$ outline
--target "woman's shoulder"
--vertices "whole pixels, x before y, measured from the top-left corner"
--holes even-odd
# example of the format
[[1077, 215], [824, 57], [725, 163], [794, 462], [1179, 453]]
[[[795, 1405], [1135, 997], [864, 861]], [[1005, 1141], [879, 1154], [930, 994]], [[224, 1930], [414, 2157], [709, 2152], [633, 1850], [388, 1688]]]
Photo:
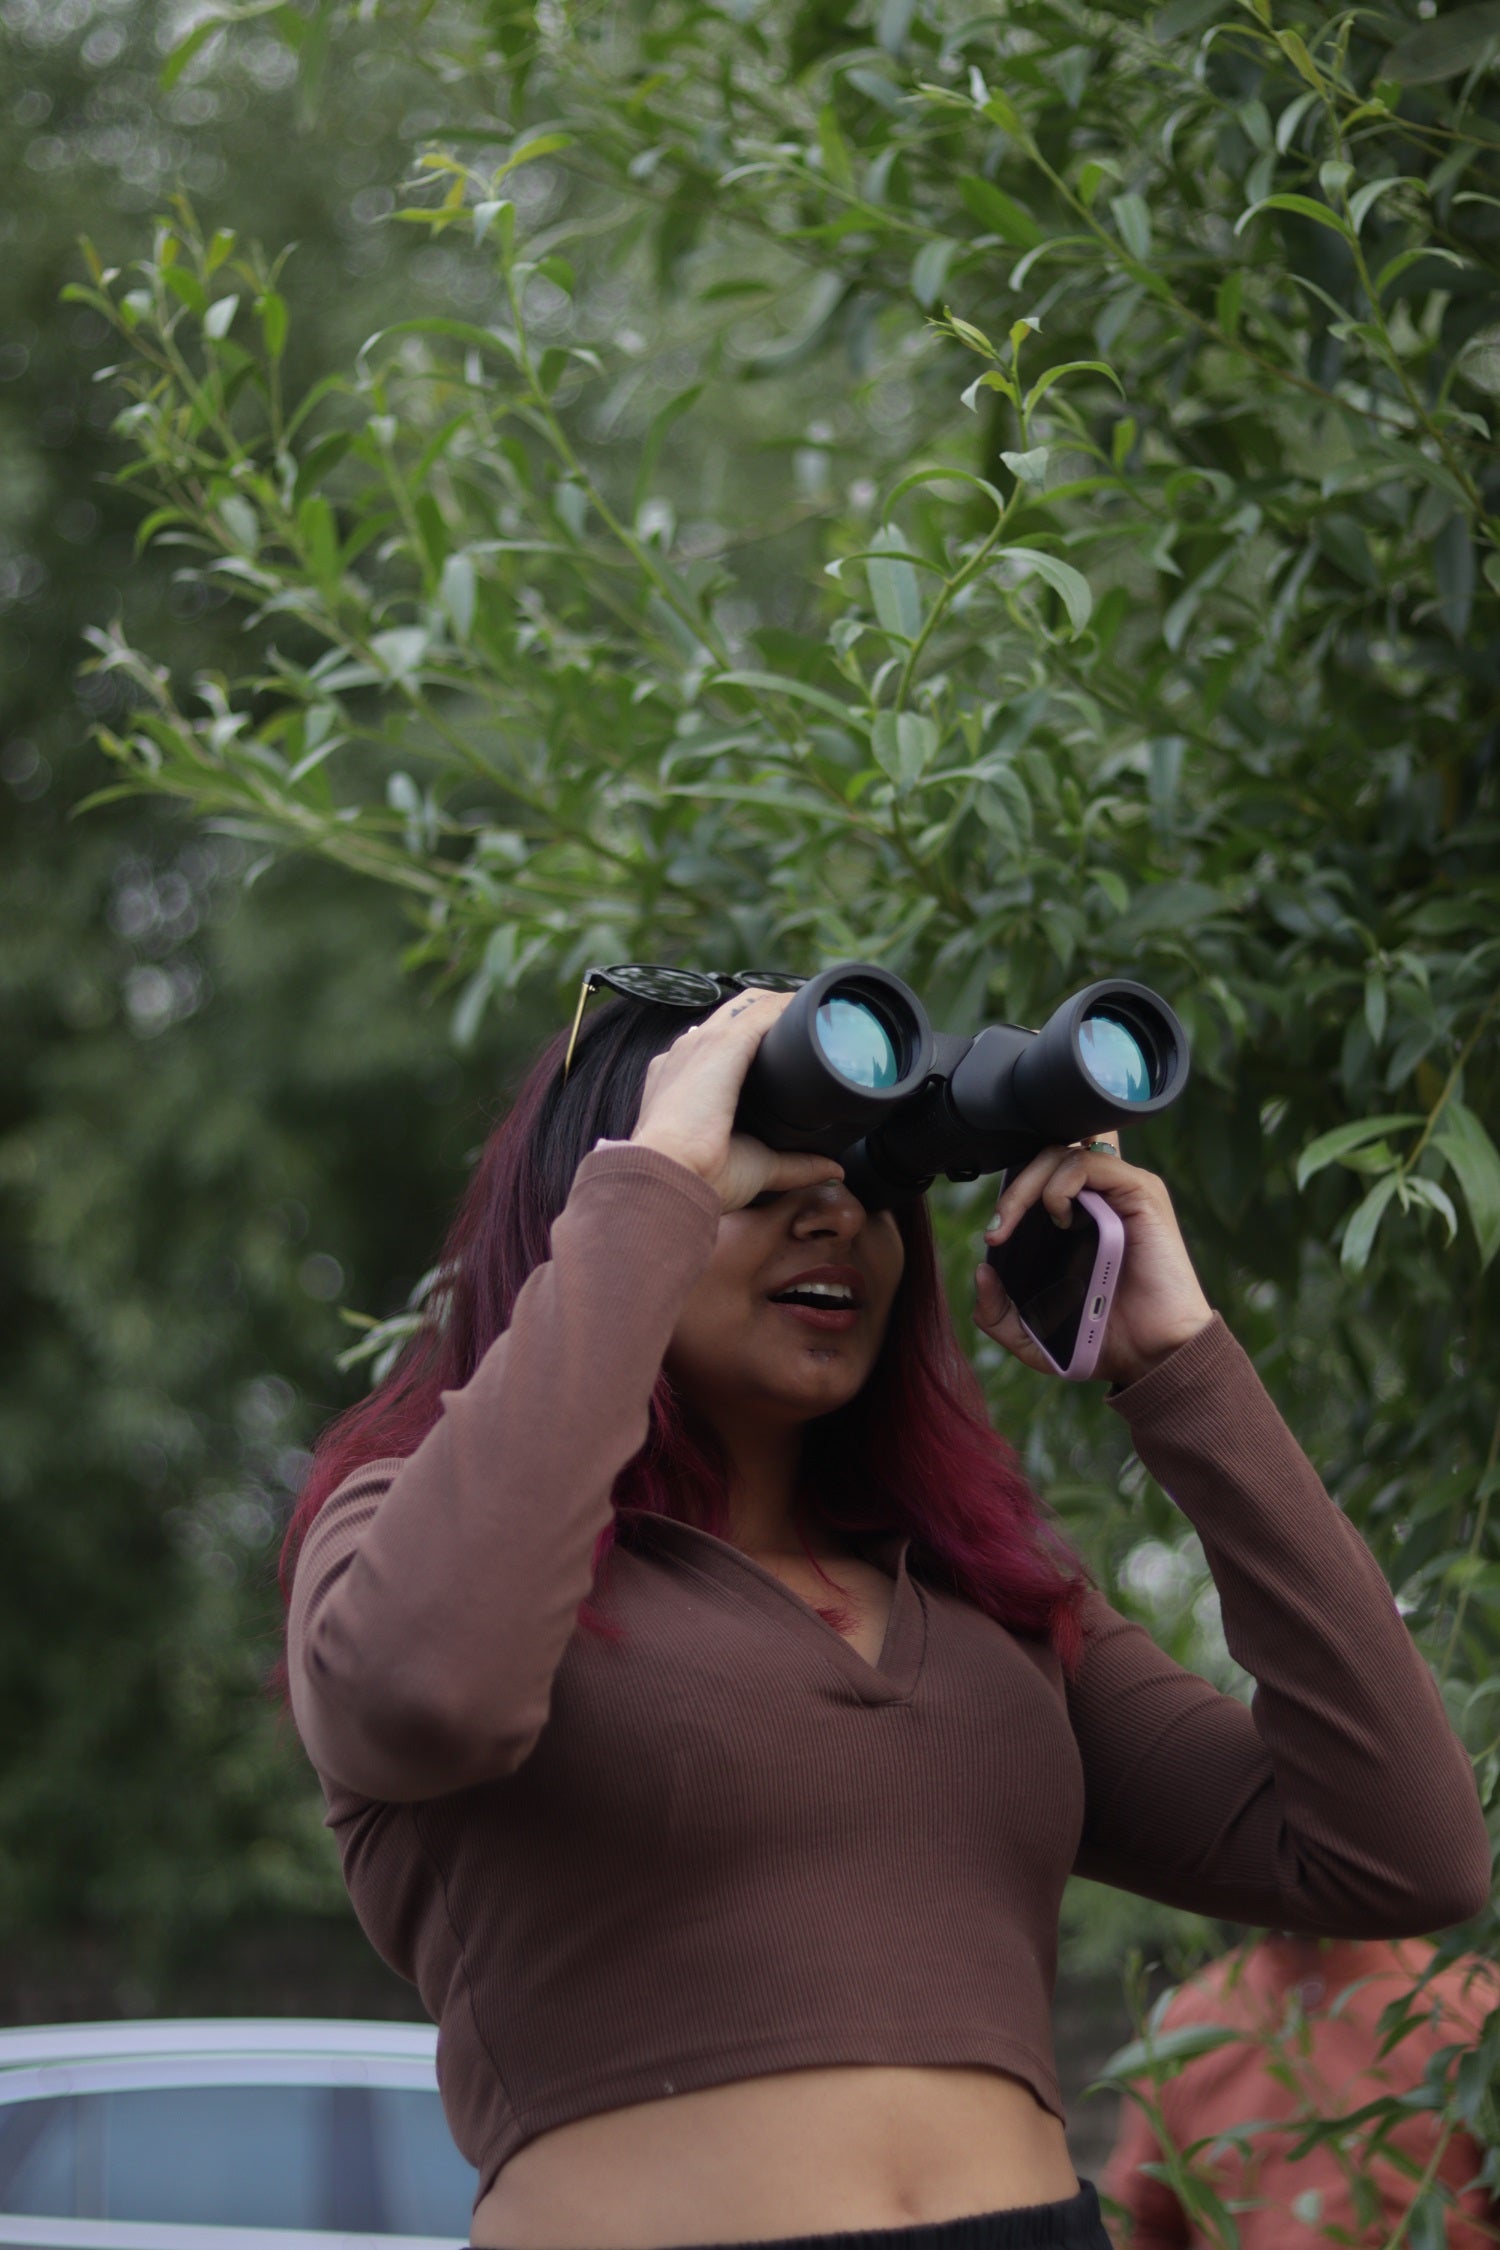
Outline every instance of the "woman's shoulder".
[[316, 1553], [324, 1570], [330, 1559], [343, 1552], [370, 1519], [404, 1463], [401, 1456], [373, 1458], [347, 1473], [322, 1501], [303, 1534], [297, 1552], [297, 1570], [305, 1570], [311, 1554]]
[[343, 1505], [364, 1497], [377, 1498], [383, 1494], [404, 1464], [403, 1456], [386, 1456], [365, 1463], [350, 1471], [332, 1490], [323, 1504], [320, 1515], [336, 1505]]

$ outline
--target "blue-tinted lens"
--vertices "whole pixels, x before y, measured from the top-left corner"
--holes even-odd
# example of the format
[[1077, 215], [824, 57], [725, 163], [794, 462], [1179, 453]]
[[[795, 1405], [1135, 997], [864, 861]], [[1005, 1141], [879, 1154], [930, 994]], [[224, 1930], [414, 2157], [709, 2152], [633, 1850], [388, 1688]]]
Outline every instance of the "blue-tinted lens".
[[841, 1074], [855, 1084], [871, 1088], [885, 1088], [896, 1084], [899, 1074], [897, 1057], [891, 1038], [874, 1012], [861, 1002], [833, 996], [819, 1007], [816, 1018], [818, 1039], [824, 1055]]
[[1143, 1102], [1151, 1099], [1152, 1089], [1148, 1064], [1134, 1036], [1116, 1019], [1103, 1015], [1086, 1018], [1079, 1033], [1083, 1061], [1095, 1083], [1111, 1098], [1126, 1103]]

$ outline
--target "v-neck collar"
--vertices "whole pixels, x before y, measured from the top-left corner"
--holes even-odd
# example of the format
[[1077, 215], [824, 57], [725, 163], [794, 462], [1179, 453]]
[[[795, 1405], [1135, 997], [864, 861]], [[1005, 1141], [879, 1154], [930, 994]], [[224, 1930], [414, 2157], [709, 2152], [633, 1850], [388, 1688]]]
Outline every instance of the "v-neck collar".
[[908, 1700], [914, 1688], [925, 1652], [926, 1610], [907, 1566], [909, 1535], [893, 1534], [871, 1543], [871, 1556], [892, 1572], [896, 1586], [878, 1663], [872, 1665], [798, 1593], [762, 1564], [732, 1544], [693, 1525], [646, 1511], [629, 1511], [631, 1528], [650, 1526], [649, 1536], [670, 1549], [687, 1565], [758, 1608], [776, 1623], [803, 1636], [815, 1634], [826, 1658], [862, 1700], [874, 1704]]

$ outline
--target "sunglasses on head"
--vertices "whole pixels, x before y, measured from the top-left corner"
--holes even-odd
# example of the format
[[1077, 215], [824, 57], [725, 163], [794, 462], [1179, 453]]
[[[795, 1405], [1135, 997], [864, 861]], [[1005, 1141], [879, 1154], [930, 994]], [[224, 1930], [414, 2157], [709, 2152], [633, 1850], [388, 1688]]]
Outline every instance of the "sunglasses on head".
[[748, 989], [788, 992], [800, 988], [805, 978], [771, 971], [716, 972], [679, 969], [663, 965], [631, 963], [591, 967], [584, 973], [563, 1064], [563, 1077], [566, 1081], [585, 1007], [591, 994], [603, 986], [622, 996], [654, 1004], [694, 1010], [719, 1004], [735, 992]]

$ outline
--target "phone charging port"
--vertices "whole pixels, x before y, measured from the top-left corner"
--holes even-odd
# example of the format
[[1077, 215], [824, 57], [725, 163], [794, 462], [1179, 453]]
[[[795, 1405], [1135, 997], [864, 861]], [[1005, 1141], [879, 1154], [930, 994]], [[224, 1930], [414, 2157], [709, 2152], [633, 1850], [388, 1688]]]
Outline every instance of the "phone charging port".
[[1093, 1302], [1091, 1309], [1091, 1316], [1096, 1317], [1102, 1312], [1104, 1304], [1104, 1298], [1101, 1293]]

